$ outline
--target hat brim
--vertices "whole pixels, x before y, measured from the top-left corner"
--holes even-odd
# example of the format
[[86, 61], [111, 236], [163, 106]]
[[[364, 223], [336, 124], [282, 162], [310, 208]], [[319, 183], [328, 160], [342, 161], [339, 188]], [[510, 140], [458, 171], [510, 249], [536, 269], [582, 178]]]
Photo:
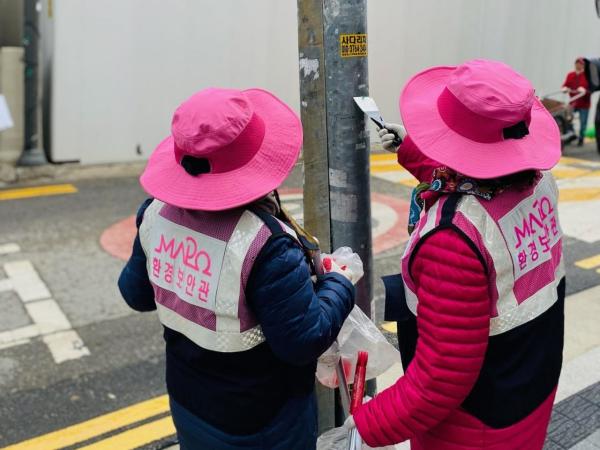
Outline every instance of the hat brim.
[[145, 191], [155, 198], [172, 205], [187, 209], [211, 211], [227, 210], [245, 205], [263, 197], [280, 186], [292, 170], [298, 158], [302, 144], [302, 125], [297, 115], [284, 103], [269, 92], [259, 89], [250, 89], [243, 91], [253, 105], [255, 113], [261, 117], [265, 124], [265, 134], [260, 148], [252, 159], [241, 167], [232, 171], [220, 173], [208, 173], [195, 176], [188, 174], [175, 158], [173, 137], [169, 136], [159, 144], [151, 156], [145, 169], [140, 178], [140, 182]]
[[536, 97], [532, 110], [528, 136], [520, 139], [508, 139], [493, 143], [482, 143], [471, 140], [459, 134], [448, 127], [440, 115], [437, 106], [437, 99], [446, 86], [455, 67], [435, 67], [417, 74], [407, 83], [400, 97], [400, 110], [404, 125], [416, 146], [428, 157], [463, 174], [474, 178], [489, 179], [511, 174], [530, 169], [547, 170], [555, 166], [561, 157], [560, 133], [557, 125], [551, 115]]

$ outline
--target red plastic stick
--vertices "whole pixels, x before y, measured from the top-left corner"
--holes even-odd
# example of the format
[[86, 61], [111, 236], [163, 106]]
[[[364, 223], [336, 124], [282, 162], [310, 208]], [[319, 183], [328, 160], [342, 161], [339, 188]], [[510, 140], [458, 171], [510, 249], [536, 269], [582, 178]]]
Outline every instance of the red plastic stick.
[[368, 361], [368, 352], [360, 351], [359, 350], [358, 354], [353, 387], [351, 401], [350, 409], [350, 413], [353, 414], [357, 408], [361, 405], [363, 401], [365, 384], [366, 376], [366, 368]]

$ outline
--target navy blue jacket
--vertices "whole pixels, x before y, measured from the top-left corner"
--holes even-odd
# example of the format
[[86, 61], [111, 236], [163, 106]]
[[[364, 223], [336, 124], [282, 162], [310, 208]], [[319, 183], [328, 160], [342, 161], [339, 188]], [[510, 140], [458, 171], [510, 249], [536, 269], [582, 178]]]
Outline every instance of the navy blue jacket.
[[[344, 321], [354, 304], [354, 286], [340, 274], [329, 274], [319, 277], [315, 284], [311, 281], [309, 268], [303, 251], [297, 242], [288, 236], [277, 235], [265, 244], [254, 265], [246, 287], [247, 302], [262, 328], [267, 341], [249, 350], [236, 353], [218, 353], [201, 348], [179, 333], [166, 327], [164, 332], [167, 354], [167, 387], [170, 395], [176, 402], [199, 418], [222, 431], [235, 435], [253, 434], [270, 425], [284, 406], [292, 400], [309, 396], [313, 392], [316, 360], [334, 341]], [[134, 243], [133, 252], [119, 279], [119, 288], [128, 305], [138, 311], [155, 310], [154, 295], [147, 273], [145, 256], [137, 235]], [[137, 226], [141, 223], [148, 200], [138, 211]], [[313, 424], [307, 424], [306, 432], [313, 428]]]

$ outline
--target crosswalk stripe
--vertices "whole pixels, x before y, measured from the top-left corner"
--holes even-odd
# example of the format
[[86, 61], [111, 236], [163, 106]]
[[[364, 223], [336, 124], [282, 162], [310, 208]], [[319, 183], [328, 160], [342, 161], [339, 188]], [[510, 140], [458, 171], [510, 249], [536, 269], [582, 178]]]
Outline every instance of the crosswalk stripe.
[[[0, 450], [56, 450], [76, 444], [118, 429], [169, 411], [168, 395], [163, 395], [95, 418], [87, 421], [6, 447]], [[123, 450], [125, 447], [111, 447], [115, 449]]]
[[584, 175], [589, 173], [589, 170], [584, 169], [574, 168], [569, 167], [567, 168], [556, 168], [551, 171], [553, 175], [556, 179], [562, 179], [573, 178]]
[[563, 156], [559, 161], [563, 164], [568, 164], [585, 166], [590, 167], [596, 167], [594, 168], [600, 167], [600, 163], [599, 162], [591, 161], [585, 159], [570, 157]]

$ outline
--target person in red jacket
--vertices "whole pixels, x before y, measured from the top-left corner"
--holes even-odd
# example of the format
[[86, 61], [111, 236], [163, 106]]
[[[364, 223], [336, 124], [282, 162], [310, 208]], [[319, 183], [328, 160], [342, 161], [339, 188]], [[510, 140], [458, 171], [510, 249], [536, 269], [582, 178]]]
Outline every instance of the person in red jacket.
[[[420, 181], [413, 195], [409, 226], [412, 233], [402, 259], [401, 283], [388, 283], [386, 306], [393, 305], [397, 313], [399, 343], [405, 373], [396, 383], [359, 408], [344, 426], [356, 427], [363, 440], [372, 448], [411, 440], [412, 450], [511, 449], [541, 450], [543, 446], [562, 363], [565, 274], [562, 252], [562, 233], [557, 213], [558, 189], [549, 170], [560, 160], [560, 134], [555, 122], [536, 97], [530, 82], [504, 63], [486, 60], [471, 60], [457, 67], [435, 67], [413, 76], [404, 89], [399, 103], [405, 128], [389, 123], [380, 133], [384, 148], [398, 152], [398, 161]], [[394, 136], [389, 129], [406, 138], [397, 150], [392, 143]]]
[[578, 142], [578, 146], [583, 145], [583, 141], [585, 134], [591, 103], [590, 99], [591, 95], [589, 91], [588, 83], [584, 71], [585, 66], [584, 59], [580, 57], [575, 60], [575, 70], [568, 73], [562, 87], [563, 91], [569, 93], [570, 97], [578, 96], [584, 93], [586, 93], [572, 102], [572, 106], [579, 116], [580, 126]]

